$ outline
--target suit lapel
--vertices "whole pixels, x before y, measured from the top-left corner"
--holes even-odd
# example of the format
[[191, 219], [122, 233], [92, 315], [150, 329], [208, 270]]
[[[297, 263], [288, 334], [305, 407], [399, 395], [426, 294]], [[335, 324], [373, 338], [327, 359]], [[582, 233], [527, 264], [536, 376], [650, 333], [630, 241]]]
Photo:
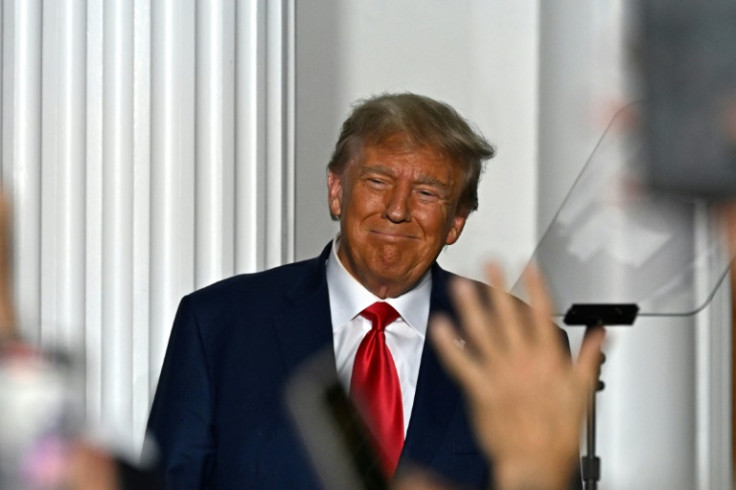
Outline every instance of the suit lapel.
[[293, 371], [299, 364], [321, 351], [329, 349], [334, 360], [334, 349], [332, 349], [332, 330], [328, 291], [325, 273], [325, 262], [331, 249], [329, 244], [318, 258], [309, 262], [307, 274], [295, 278], [294, 286], [285, 292], [286, 300], [290, 303], [290, 307], [284, 309], [275, 319], [275, 325], [283, 357], [289, 372]]
[[[429, 464], [445, 439], [450, 423], [460, 400], [459, 390], [443, 369], [430, 340], [426, 338], [424, 347], [413, 408], [403, 452], [401, 458], [425, 464]], [[454, 312], [446, 292], [448, 273], [435, 264], [432, 271], [433, 284], [430, 306], [430, 316], [440, 312], [454, 316]]]

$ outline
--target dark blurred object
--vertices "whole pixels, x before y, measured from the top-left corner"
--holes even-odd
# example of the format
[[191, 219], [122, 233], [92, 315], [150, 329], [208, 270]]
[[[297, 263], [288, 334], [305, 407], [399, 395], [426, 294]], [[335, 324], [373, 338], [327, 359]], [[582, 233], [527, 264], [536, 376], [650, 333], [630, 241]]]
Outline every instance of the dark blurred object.
[[717, 0], [706, 2], [693, 2], [681, 0], [646, 0], [640, 3], [641, 64], [647, 109], [644, 114], [643, 128], [648, 155], [645, 171], [646, 177], [655, 189], [708, 199], [717, 199], [736, 195], [736, 1]]
[[286, 386], [285, 398], [288, 409], [324, 487], [328, 489], [384, 490], [389, 488], [369, 438], [366, 425], [338, 381], [334, 367], [335, 361], [331, 350], [318, 354], [303, 365]]
[[584, 325], [590, 327], [601, 326], [624, 325], [632, 325], [639, 309], [636, 304], [573, 304], [567, 312], [563, 320], [566, 325]]
[[116, 462], [119, 487], [120, 490], [161, 490], [165, 489], [163, 478], [159, 471], [155, 468], [151, 467], [142, 467], [138, 465], [134, 465], [126, 461], [118, 459]]

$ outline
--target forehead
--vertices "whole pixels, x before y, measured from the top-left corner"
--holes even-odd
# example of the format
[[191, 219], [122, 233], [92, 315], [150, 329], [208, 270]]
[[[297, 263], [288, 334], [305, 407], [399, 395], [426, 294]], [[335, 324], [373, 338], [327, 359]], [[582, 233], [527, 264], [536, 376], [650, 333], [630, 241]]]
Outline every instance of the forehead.
[[440, 150], [428, 145], [417, 145], [402, 138], [401, 139], [394, 137], [378, 143], [372, 143], [366, 144], [360, 148], [352, 162], [352, 167], [363, 170], [372, 169], [383, 170], [390, 173], [419, 175], [428, 174], [444, 180], [453, 181], [458, 179], [457, 175], [462, 172], [461, 167], [452, 159]]

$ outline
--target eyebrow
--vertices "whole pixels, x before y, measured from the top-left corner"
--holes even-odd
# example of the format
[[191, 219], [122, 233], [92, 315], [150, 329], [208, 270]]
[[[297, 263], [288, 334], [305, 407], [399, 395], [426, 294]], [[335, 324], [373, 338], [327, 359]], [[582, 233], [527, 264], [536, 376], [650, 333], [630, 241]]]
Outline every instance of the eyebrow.
[[392, 177], [395, 175], [391, 170], [386, 167], [380, 166], [374, 166], [368, 167], [363, 165], [360, 169], [360, 174], [361, 176], [365, 175], [369, 173], [376, 173], [387, 176]]
[[443, 182], [433, 177], [429, 176], [421, 176], [416, 182], [422, 185], [428, 185], [438, 187], [442, 189], [447, 189], [451, 188], [451, 184]]
[[[424, 175], [415, 180], [415, 184], [424, 185], [428, 185], [444, 189], [452, 188], [450, 183], [443, 182], [434, 177], [428, 175]], [[361, 176], [371, 173], [376, 173], [390, 177], [394, 177], [394, 173], [386, 167], [378, 165], [379, 166], [362, 167], [360, 171]]]

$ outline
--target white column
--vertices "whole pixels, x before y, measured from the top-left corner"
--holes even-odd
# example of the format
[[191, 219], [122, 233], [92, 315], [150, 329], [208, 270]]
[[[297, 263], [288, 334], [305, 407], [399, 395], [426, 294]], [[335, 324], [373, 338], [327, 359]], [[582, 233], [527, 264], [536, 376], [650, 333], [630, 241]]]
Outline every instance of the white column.
[[84, 335], [85, 313], [85, 217], [86, 93], [86, 2], [82, 0], [71, 0], [60, 5], [59, 87], [58, 116], [58, 169], [57, 173], [58, 205], [58, 234], [57, 247], [54, 261], [58, 271], [56, 276], [57, 310], [56, 322], [59, 329], [59, 343], [64, 348], [75, 352], [79, 349]]
[[85, 347], [84, 353], [86, 373], [87, 416], [92, 423], [99, 423], [102, 417], [103, 378], [102, 373], [103, 356], [102, 349], [103, 340], [102, 321], [102, 261], [103, 247], [102, 243], [103, 203], [103, 110], [104, 91], [103, 86], [103, 46], [104, 18], [103, 0], [87, 0], [87, 57], [86, 78], [87, 82], [86, 117], [87, 121], [85, 221], [86, 225], [85, 270], [86, 298], [84, 339]]
[[235, 223], [235, 268], [237, 272], [250, 272], [265, 268], [265, 207], [266, 203], [265, 180], [266, 156], [265, 141], [265, 108], [266, 78], [264, 69], [265, 63], [265, 0], [244, 0], [236, 4], [236, 22], [235, 35], [236, 39], [235, 108]]
[[133, 7], [133, 3], [108, 0], [104, 3], [103, 138], [102, 293], [102, 354], [103, 358], [102, 381], [103, 396], [102, 401], [103, 416], [108, 423], [113, 422], [121, 427], [130, 427], [132, 407], [132, 387], [129, 381], [132, 364], [132, 326], [133, 216]]
[[[732, 308], [730, 278], [730, 270], [725, 271], [718, 267], [730, 263], [726, 246], [717, 250], [720, 255], [708, 262], [709, 267], [702, 267], [696, 270], [696, 298], [703, 301], [708, 298], [707, 307], [694, 315], [695, 342], [696, 416], [695, 432], [697, 481], [697, 488], [701, 490], [718, 489], [733, 489], [732, 420], [733, 395], [732, 390]], [[721, 236], [723, 225], [716, 213], [708, 213], [706, 206], [702, 205], [697, 210], [695, 220], [695, 250], [705, 257], [706, 251], [715, 249], [714, 243], [726, 244], [725, 237]], [[711, 290], [721, 281], [716, 290]], [[715, 292], [711, 298], [706, 295]]]
[[144, 435], [144, 427], [148, 417], [150, 386], [150, 327], [149, 323], [150, 309], [150, 283], [151, 231], [150, 227], [151, 173], [151, 36], [151, 0], [135, 0], [133, 18], [134, 45], [133, 76], [133, 89], [134, 93], [133, 112], [134, 125], [133, 134], [133, 228], [132, 300], [133, 304], [132, 319], [132, 369], [130, 373], [133, 393], [132, 419], [134, 447], [138, 447]]
[[13, 250], [14, 288], [20, 329], [30, 340], [40, 340], [40, 274], [41, 228], [41, 46], [42, 6], [40, 0], [6, 0], [4, 4], [3, 23], [3, 180], [13, 202], [13, 224], [14, 246]]
[[139, 443], [179, 299], [196, 288], [237, 271], [253, 271], [291, 259], [293, 244], [293, 197], [283, 194], [293, 192], [293, 2], [260, 0], [67, 0], [61, 3], [38, 0], [2, 0], [1, 18], [2, 28], [2, 181], [12, 200], [14, 224], [14, 285], [23, 332], [29, 340], [78, 351], [84, 360], [87, 416], [92, 424], [101, 423]]
[[233, 274], [234, 257], [234, 116], [233, 112], [234, 80], [234, 3], [230, 0], [202, 0], [197, 3], [197, 85], [196, 202], [196, 286], [201, 287]]
[[194, 287], [194, 196], [194, 150], [195, 132], [194, 110], [195, 10], [193, 1], [161, 0], [152, 3], [151, 76], [151, 207], [150, 238], [151, 242], [150, 299], [150, 390], [154, 389], [157, 381], [176, 307], [182, 295], [192, 291]]
[[266, 143], [266, 248], [265, 253], [266, 267], [273, 267], [293, 260], [294, 252], [294, 113], [294, 7], [293, 0], [281, 0], [267, 3], [266, 8]]

